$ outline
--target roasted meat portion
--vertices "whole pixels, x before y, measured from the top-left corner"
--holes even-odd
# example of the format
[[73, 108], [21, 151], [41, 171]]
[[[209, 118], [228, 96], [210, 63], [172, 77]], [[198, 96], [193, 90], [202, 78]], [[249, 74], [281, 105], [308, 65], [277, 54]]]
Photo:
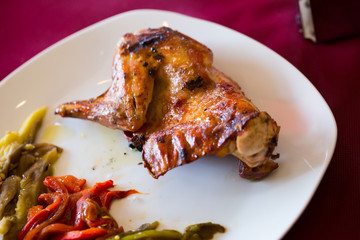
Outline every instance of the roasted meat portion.
[[232, 154], [240, 159], [239, 169], [241, 176], [250, 179], [258, 179], [263, 177], [279, 166], [271, 159], [277, 156], [272, 153], [277, 144], [279, 128], [274, 120], [265, 112], [261, 112], [244, 94], [236, 83], [220, 71], [213, 67], [213, 55], [210, 49], [193, 39], [179, 32], [166, 27], [156, 29], [147, 29], [132, 33], [125, 34], [117, 45], [113, 63], [112, 85], [104, 94], [90, 100], [69, 102], [61, 105], [56, 109], [56, 113], [64, 117], [71, 117], [92, 120], [111, 128], [124, 130], [125, 135], [133, 146], [142, 151], [144, 164], [155, 179], [171, 169], [210, 154], [221, 156]]

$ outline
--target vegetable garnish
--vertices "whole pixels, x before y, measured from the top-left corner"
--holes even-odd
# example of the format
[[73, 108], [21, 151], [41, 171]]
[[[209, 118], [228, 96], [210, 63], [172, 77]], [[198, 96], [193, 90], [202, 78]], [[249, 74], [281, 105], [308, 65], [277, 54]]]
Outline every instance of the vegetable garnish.
[[96, 183], [93, 187], [84, 189], [86, 179], [79, 179], [70, 175], [59, 177], [45, 177], [44, 184], [51, 192], [42, 194], [38, 198], [39, 205], [32, 207], [28, 213], [28, 221], [18, 235], [18, 239], [75, 239], [94, 239], [100, 237], [108, 236], [123, 232], [123, 228], [118, 226], [115, 220], [110, 216], [109, 211], [110, 204], [113, 199], [120, 199], [139, 192], [133, 189], [125, 191], [111, 191], [107, 189], [114, 187], [112, 180]]
[[0, 140], [0, 239], [7, 240], [14, 240], [26, 222], [27, 213], [29, 208], [35, 205], [40, 194], [46, 191], [46, 187], [42, 184], [46, 176], [52, 175], [52, 166], [57, 161], [61, 154], [62, 150], [60, 147], [47, 143], [35, 143], [37, 133], [45, 116], [47, 108], [43, 107], [31, 113], [22, 124], [18, 132], [8, 132]]

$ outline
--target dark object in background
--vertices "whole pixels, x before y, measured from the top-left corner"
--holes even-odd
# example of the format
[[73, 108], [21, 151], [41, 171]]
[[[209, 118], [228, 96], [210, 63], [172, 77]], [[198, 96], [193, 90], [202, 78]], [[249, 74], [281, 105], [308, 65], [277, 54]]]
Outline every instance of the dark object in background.
[[304, 37], [315, 42], [322, 42], [341, 39], [360, 35], [360, 1], [356, 0], [329, 0], [325, 1], [319, 0], [299, 0], [299, 7]]

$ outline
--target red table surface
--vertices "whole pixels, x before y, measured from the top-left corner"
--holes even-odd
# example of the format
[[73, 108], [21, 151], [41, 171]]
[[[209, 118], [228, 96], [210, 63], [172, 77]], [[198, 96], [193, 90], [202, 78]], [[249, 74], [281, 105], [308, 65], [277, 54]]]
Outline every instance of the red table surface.
[[325, 175], [311, 201], [301, 216], [283, 239], [360, 239], [360, 103], [360, 37], [355, 37], [329, 43], [317, 44], [304, 40], [300, 32], [300, 27], [297, 22], [298, 6], [296, 0], [239, 0], [235, 1], [227, 0], [202, 0], [198, 1], [190, 0], [175, 1], [165, 0], [56, 0], [0, 0], [0, 79], [4, 78], [19, 66], [44, 49], [67, 36], [81, 29], [106, 18], [127, 11], [137, 9], [159, 9], [168, 10], [215, 22], [241, 32], [262, 43], [281, 55], [302, 72], [313, 84], [326, 100], [335, 116], [338, 128], [338, 136], [337, 145], [333, 157]]

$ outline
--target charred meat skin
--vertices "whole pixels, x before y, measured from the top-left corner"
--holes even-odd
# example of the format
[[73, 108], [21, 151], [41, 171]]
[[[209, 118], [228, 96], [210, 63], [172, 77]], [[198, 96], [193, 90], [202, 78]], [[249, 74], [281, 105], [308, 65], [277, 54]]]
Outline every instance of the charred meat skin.
[[279, 126], [266, 112], [261, 112], [244, 94], [236, 83], [223, 73], [212, 66], [213, 55], [210, 49], [193, 39], [179, 32], [166, 27], [157, 29], [147, 29], [132, 33], [125, 34], [117, 45], [113, 63], [112, 85], [105, 93], [93, 99], [62, 104], [56, 109], [56, 113], [64, 117], [73, 117], [92, 120], [111, 128], [124, 130], [125, 134], [132, 146], [142, 151], [144, 164], [155, 179], [174, 168], [193, 161], [208, 154], [216, 154], [221, 157], [231, 153], [241, 160], [239, 167], [241, 176], [250, 179], [259, 179], [265, 176], [279, 166], [273, 160], [273, 152], [278, 140]]

